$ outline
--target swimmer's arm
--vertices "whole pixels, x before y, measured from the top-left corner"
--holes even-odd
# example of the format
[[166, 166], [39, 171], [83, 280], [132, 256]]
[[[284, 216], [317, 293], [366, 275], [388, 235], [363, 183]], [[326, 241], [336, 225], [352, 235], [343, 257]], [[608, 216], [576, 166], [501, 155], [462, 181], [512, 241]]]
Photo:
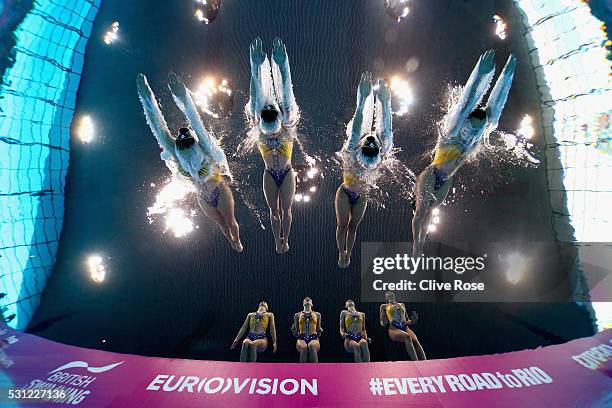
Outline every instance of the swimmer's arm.
[[180, 77], [173, 72], [169, 72], [168, 79], [169, 86], [176, 104], [188, 119], [189, 124], [198, 137], [200, 145], [206, 154], [213, 157], [217, 162], [222, 159], [218, 157], [220, 152], [216, 152], [215, 145], [210, 135], [204, 126], [195, 104], [191, 96], [191, 92], [186, 86]]
[[454, 137], [459, 131], [463, 123], [467, 118], [470, 113], [474, 110], [486, 92], [489, 86], [495, 72], [495, 65], [493, 62], [494, 54], [494, 50], [490, 50], [481, 55], [469, 78], [464, 87], [463, 92], [459, 101], [455, 107], [450, 120], [452, 126], [450, 130], [450, 137]]
[[250, 92], [250, 99], [248, 105], [247, 112], [250, 116], [250, 120], [257, 121], [258, 119], [258, 107], [259, 102], [263, 96], [263, 90], [261, 86], [260, 69], [266, 58], [265, 54], [263, 53], [261, 39], [257, 37], [250, 46], [250, 63], [251, 69]]
[[512, 83], [516, 65], [516, 58], [514, 55], [510, 55], [503, 70], [494, 87], [490, 95], [485, 109], [489, 120], [488, 126], [491, 131], [496, 129], [498, 126], [499, 120], [508, 97]]
[[364, 113], [366, 102], [372, 98], [372, 92], [371, 73], [366, 72], [362, 74], [358, 88], [357, 95], [357, 104], [354, 116], [353, 117], [347, 128], [347, 133], [348, 139], [345, 147], [350, 151], [355, 150], [358, 142], [362, 134], [362, 129], [364, 117]]
[[362, 313], [362, 331], [363, 337], [364, 339], [368, 339], [366, 327], [365, 320], [366, 318], [365, 313]]
[[282, 85], [280, 91], [282, 95], [283, 124], [286, 126], [294, 126], [298, 119], [298, 108], [294, 94], [289, 61], [284, 43], [278, 38], [274, 40], [272, 53], [274, 65], [277, 67], [279, 73], [280, 73]]
[[317, 335], [320, 336], [322, 334], [323, 330], [321, 324], [321, 315], [319, 312], [315, 312], [317, 315], [317, 329], [316, 327]]
[[294, 319], [293, 324], [291, 328], [291, 330], [294, 336], [295, 337], [297, 338], [299, 333], [298, 332], [298, 324], [299, 314], [301, 313], [297, 313], [294, 315]]
[[154, 94], [149, 85], [146, 76], [143, 74], [137, 74], [137, 89], [140, 100], [144, 110], [145, 117], [150, 128], [159, 145], [166, 153], [171, 155], [176, 160], [174, 149], [174, 138], [172, 137]]
[[377, 110], [377, 130], [381, 138], [382, 143], [381, 154], [387, 154], [393, 147], [392, 117], [391, 102], [391, 95], [387, 83], [381, 79], [378, 82], [379, 89], [378, 93]]
[[389, 323], [387, 318], [385, 304], [382, 304], [380, 307], [380, 325], [384, 327], [388, 325], [388, 323]]
[[343, 338], [347, 338], [347, 333], [344, 326], [344, 320], [346, 313], [345, 311], [342, 311], [340, 315], [339, 329], [341, 337]]
[[249, 326], [249, 320], [250, 314], [248, 314], [245, 320], [236, 337], [233, 344], [237, 344], [246, 334], [248, 330]]
[[275, 319], [273, 314], [271, 312], [270, 315], [270, 334], [272, 341], [274, 347], [277, 343], [277, 337], [275, 323]]

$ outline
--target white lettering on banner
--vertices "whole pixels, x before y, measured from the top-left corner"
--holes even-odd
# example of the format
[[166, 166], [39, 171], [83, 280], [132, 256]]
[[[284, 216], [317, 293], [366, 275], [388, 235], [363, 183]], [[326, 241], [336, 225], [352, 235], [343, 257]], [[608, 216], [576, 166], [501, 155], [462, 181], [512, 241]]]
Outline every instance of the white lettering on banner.
[[587, 368], [592, 370], [596, 370], [603, 366], [603, 365], [612, 358], [612, 346], [605, 344], [600, 344], [600, 345], [592, 347], [586, 351], [578, 355], [572, 357], [572, 359], [581, 365]]
[[195, 376], [179, 376], [163, 374], [159, 374], [152, 380], [146, 388], [147, 391], [180, 392], [214, 394], [224, 394], [229, 392], [233, 394], [239, 394], [243, 393], [265, 395], [269, 394], [274, 395], [318, 395], [318, 384], [317, 379], [273, 378], [245, 378], [247, 379], [214, 377], [210, 378], [203, 378]]
[[375, 396], [385, 396], [430, 393], [463, 392], [476, 392], [482, 390], [489, 390], [505, 388], [518, 388], [544, 385], [552, 383], [553, 379], [542, 369], [536, 366], [527, 368], [512, 369], [510, 374], [497, 372], [493, 373], [486, 372], [469, 374], [465, 373], [434, 376], [394, 378], [370, 378], [369, 385], [370, 392]]

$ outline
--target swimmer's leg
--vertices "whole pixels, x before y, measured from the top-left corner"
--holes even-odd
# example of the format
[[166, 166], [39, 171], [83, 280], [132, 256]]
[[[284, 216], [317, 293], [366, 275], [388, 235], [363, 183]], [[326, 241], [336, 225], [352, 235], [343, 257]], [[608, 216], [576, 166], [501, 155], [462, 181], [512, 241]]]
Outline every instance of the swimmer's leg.
[[299, 362], [301, 363], [308, 362], [308, 349], [307, 345], [305, 341], [301, 339], [298, 339], [296, 343], [296, 348], [299, 354]]
[[234, 198], [231, 190], [225, 182], [220, 183], [220, 191], [218, 205], [217, 209], [223, 218], [224, 224], [229, 227], [232, 244], [232, 248], [238, 252], [243, 252], [243, 247], [240, 239], [239, 226], [236, 220], [235, 215]]
[[409, 329], [407, 330], [408, 334], [412, 340], [412, 343], [419, 359], [420, 360], [427, 360], [427, 356], [425, 354], [425, 350], [423, 350], [423, 347], [419, 341], [419, 340], [416, 335], [412, 330]]
[[361, 354], [363, 362], [370, 362], [370, 358], [369, 345], [367, 340], [365, 339], [361, 339], [358, 344], [361, 350]]
[[309, 362], [314, 363], [318, 363], [318, 352], [320, 349], [320, 345], [319, 340], [315, 339], [309, 342], [307, 346], [308, 352], [308, 358]]
[[348, 265], [346, 262], [346, 243], [348, 227], [350, 219], [350, 212], [351, 206], [348, 198], [346, 194], [342, 189], [341, 185], [336, 192], [335, 205], [337, 222], [336, 235], [337, 246], [339, 253], [338, 266], [345, 269]]
[[417, 182], [415, 194], [416, 206], [414, 215], [412, 221], [413, 243], [413, 257], [418, 257], [422, 255], [430, 219], [431, 215], [431, 204], [434, 198], [434, 193], [436, 178], [432, 170], [428, 168], [419, 175]]
[[240, 357], [240, 362], [248, 362], [249, 360], [250, 348], [251, 344], [251, 340], [247, 338], [243, 340]]
[[295, 172], [291, 168], [285, 177], [285, 178], [280, 188], [280, 204], [282, 212], [281, 218], [282, 226], [282, 253], [287, 252], [289, 249], [288, 241], [292, 223], [292, 206], [295, 194], [296, 184]]
[[363, 218], [367, 207], [367, 201], [365, 197], [361, 196], [355, 205], [352, 206], [350, 213], [350, 219], [348, 227], [347, 236], [346, 251], [346, 255], [347, 267], [350, 263], [350, 259], [355, 242], [357, 229]]
[[225, 221], [220, 211], [216, 208], [211, 206], [200, 198], [198, 196], [198, 203], [204, 213], [206, 217], [215, 222], [226, 238], [233, 247], [234, 241], [232, 235], [230, 227]]
[[358, 343], [353, 340], [349, 339], [345, 339], [345, 350], [349, 353], [353, 354], [354, 360], [356, 362], [363, 362], [363, 360], [361, 354], [361, 349]]
[[260, 352], [266, 351], [265, 350], [267, 346], [267, 340], [265, 339], [259, 339], [252, 341], [249, 351], [249, 361], [252, 362], [256, 362], [257, 360], [257, 354]]
[[276, 247], [276, 252], [280, 254], [282, 251], [281, 226], [281, 217], [279, 201], [279, 189], [271, 175], [264, 169], [263, 178], [263, 189], [265, 198], [270, 210], [270, 216], [272, 231], [274, 236]]
[[416, 351], [414, 347], [413, 342], [410, 336], [405, 332], [394, 327], [389, 327], [389, 335], [392, 340], [398, 342], [404, 343], [405, 348], [409, 356], [412, 361], [417, 361], [418, 359]]

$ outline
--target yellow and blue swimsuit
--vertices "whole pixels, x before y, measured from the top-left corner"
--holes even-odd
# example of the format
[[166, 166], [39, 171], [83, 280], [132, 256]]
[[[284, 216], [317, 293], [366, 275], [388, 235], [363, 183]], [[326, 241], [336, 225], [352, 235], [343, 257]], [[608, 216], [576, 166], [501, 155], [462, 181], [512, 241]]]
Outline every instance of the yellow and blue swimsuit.
[[441, 167], [446, 164], [455, 160], [460, 157], [465, 153], [465, 149], [461, 143], [452, 143], [450, 144], [444, 144], [436, 148], [434, 158], [429, 167], [432, 171], [436, 179], [435, 186], [436, 191], [448, 180], [448, 175], [440, 169]]
[[264, 313], [256, 313], [251, 315], [249, 321], [249, 332], [246, 336], [252, 341], [266, 338], [266, 335], [269, 322], [269, 317]]
[[[217, 182], [217, 185], [212, 192], [205, 192], [199, 189], [198, 194], [200, 198], [210, 206], [215, 208], [217, 207], [220, 193], [220, 184], [223, 178], [219, 166], [214, 163], [212, 164], [205, 160], [197, 173], [198, 177], [206, 178], [205, 181]], [[178, 168], [178, 172], [185, 177], [192, 178], [191, 174], [179, 165]]]
[[[278, 137], [269, 137], [264, 140], [266, 141], [259, 140], [258, 145], [262, 158], [266, 160], [272, 155], [276, 153], [288, 159], [291, 159], [293, 148], [293, 140], [288, 138], [282, 139], [282, 140]], [[278, 170], [266, 167], [266, 170], [274, 180], [278, 187], [282, 185], [285, 177], [293, 167], [289, 164], [284, 169]]]
[[349, 200], [349, 203], [353, 206], [358, 202], [360, 198], [360, 194], [350, 188], [352, 185], [356, 184], [359, 180], [358, 176], [354, 172], [348, 171], [343, 171], [343, 183], [341, 187], [346, 194]]
[[[363, 319], [362, 314], [358, 312], [354, 313], [350, 312], [346, 314], [344, 321], [345, 326], [348, 338], [358, 343], [363, 337], [361, 330], [363, 323]], [[358, 332], [351, 330], [351, 326], [355, 325], [359, 327], [360, 331]]]
[[390, 303], [386, 305], [386, 312], [387, 318], [390, 323], [393, 327], [397, 328], [403, 331], [408, 327], [408, 322], [404, 321], [397, 320], [395, 317], [399, 318], [399, 314], [395, 313], [401, 311], [401, 306], [397, 303]]
[[317, 324], [317, 317], [316, 313], [312, 312], [308, 313], [302, 312], [298, 319], [298, 338], [304, 340], [307, 344], [311, 341], [318, 338], [317, 332], [312, 332], [313, 327], [316, 331]]

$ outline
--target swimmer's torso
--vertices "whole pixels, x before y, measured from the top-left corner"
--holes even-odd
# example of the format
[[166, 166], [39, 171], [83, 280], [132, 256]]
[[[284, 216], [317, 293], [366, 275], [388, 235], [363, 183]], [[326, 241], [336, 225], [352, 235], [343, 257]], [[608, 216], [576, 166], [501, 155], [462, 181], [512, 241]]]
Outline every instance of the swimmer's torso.
[[315, 311], [308, 313], [304, 312], [300, 312], [298, 318], [298, 334], [312, 334], [317, 332], [317, 327], [318, 317]]
[[282, 127], [281, 131], [273, 135], [266, 135], [261, 132], [257, 145], [267, 168], [269, 169], [280, 170], [285, 169], [291, 162], [294, 140], [292, 134], [286, 129]]
[[252, 333], [259, 334], [266, 333], [268, 328], [270, 318], [268, 313], [249, 313], [249, 332]]
[[473, 126], [469, 120], [466, 120], [461, 128], [455, 137], [445, 139], [440, 141], [436, 147], [434, 158], [431, 165], [435, 167], [448, 178], [452, 177], [461, 166], [465, 162], [469, 156], [478, 146], [484, 134], [485, 126], [479, 127]]
[[379, 174], [378, 172], [378, 168], [367, 169], [360, 164], [356, 157], [358, 150], [351, 150], [343, 149], [341, 153], [343, 161], [343, 184], [350, 189], [357, 192], [363, 193], [367, 192], [368, 186], [375, 182]]
[[398, 303], [389, 303], [385, 305], [386, 316], [389, 322], [396, 321], [402, 322], [406, 321], [405, 310], [402, 304]]
[[203, 185], [218, 184], [222, 181], [224, 169], [221, 163], [216, 162], [202, 151], [201, 147], [195, 144], [193, 149], [182, 152], [177, 152], [179, 163], [178, 170], [180, 174], [192, 180], [199, 186]]
[[352, 313], [348, 311], [344, 311], [344, 324], [346, 332], [357, 333], [361, 333], [363, 324], [363, 313], [359, 312]]

